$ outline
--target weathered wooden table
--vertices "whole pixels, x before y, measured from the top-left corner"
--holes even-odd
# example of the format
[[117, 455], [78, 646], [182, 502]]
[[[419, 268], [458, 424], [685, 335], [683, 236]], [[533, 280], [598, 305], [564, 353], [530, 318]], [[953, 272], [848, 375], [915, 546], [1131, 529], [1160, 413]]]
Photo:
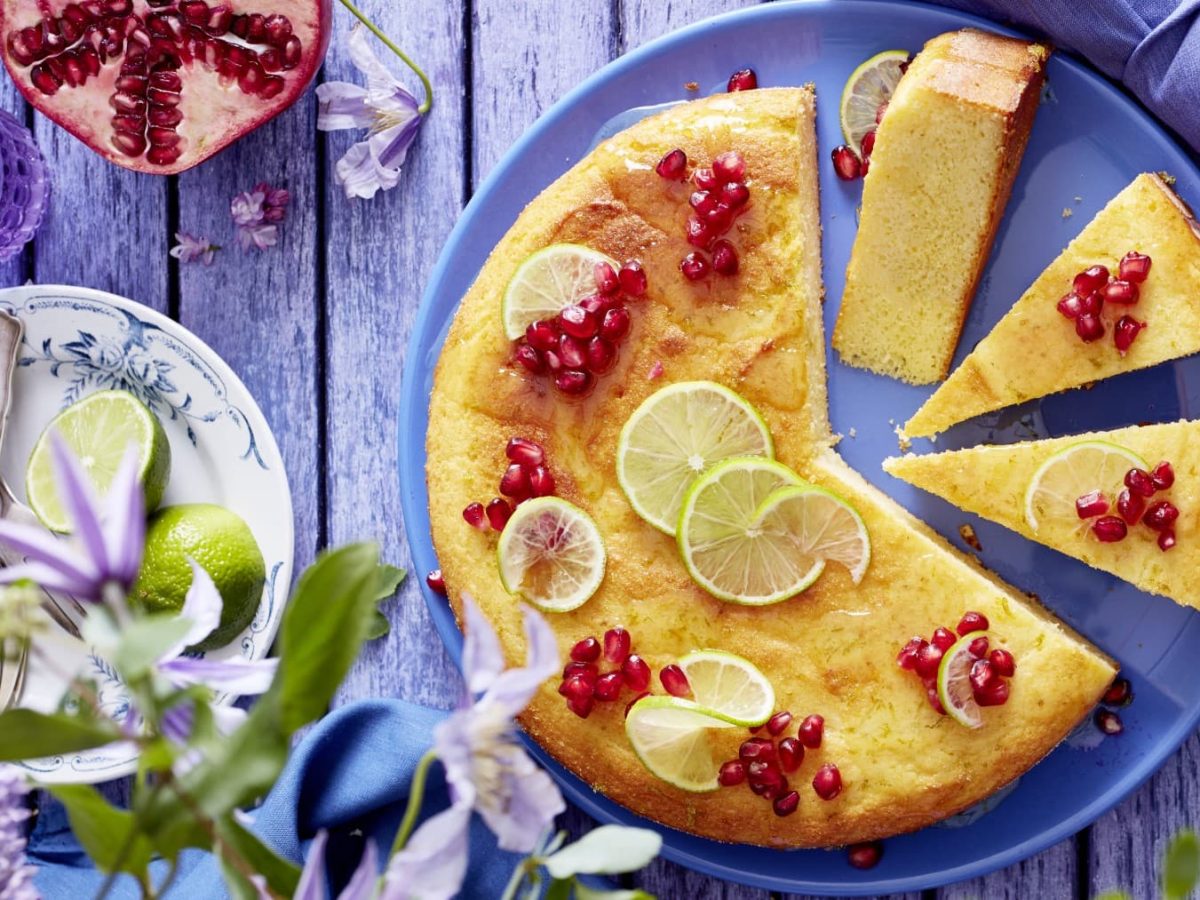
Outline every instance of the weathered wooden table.
[[[378, 538], [389, 560], [406, 566], [408, 555], [397, 480], [395, 427], [404, 347], [426, 280], [448, 233], [475, 188], [515, 139], [570, 87], [627, 50], [698, 19], [745, 4], [732, 0], [360, 0], [366, 12], [425, 67], [437, 87], [435, 105], [396, 189], [369, 202], [348, 202], [332, 179], [332, 167], [352, 138], [316, 132], [316, 101], [311, 93], [287, 113], [217, 157], [175, 179], [136, 175], [110, 165], [52, 124], [28, 112], [6, 77], [0, 90], [2, 105], [31, 122], [54, 175], [52, 209], [34, 245], [0, 271], [4, 284], [65, 283], [110, 290], [166, 312], [209, 343], [245, 381], [273, 428], [287, 466], [295, 506], [298, 568], [324, 546], [361, 538]], [[1028, 861], [982, 879], [930, 893], [942, 897], [1069, 898], [1123, 886], [1139, 899], [1155, 896], [1157, 863], [1167, 839], [1179, 826], [1200, 824], [1200, 741], [1195, 736], [1148, 784], [1091, 828]], [[434, 632], [417, 588], [423, 573], [415, 572], [391, 608], [392, 635], [368, 647], [343, 687], [338, 702], [387, 695], [448, 709], [457, 699], [460, 681]], [[229, 245], [213, 266], [179, 265], [167, 255], [175, 232], [182, 229], [231, 245], [229, 199], [263, 180], [288, 187], [293, 198], [279, 247], [250, 256]], [[720, 882], [659, 861], [633, 882], [665, 898], [703, 897], [765, 900], [767, 893]], [[339, 7], [324, 79], [359, 81], [341, 41], [353, 20]], [[573, 813], [574, 827], [588, 827], [583, 815]]]

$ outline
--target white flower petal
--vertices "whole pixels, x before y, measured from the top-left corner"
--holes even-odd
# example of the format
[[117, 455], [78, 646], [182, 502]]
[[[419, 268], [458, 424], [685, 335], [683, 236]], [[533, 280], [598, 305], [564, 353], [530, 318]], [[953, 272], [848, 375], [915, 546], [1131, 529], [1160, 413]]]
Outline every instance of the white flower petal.
[[366, 89], [358, 85], [345, 82], [328, 82], [317, 87], [316, 91], [319, 102], [317, 128], [323, 131], [330, 131], [359, 128], [371, 128], [375, 121], [376, 112], [367, 101], [368, 93]]
[[241, 659], [218, 660], [187, 658], [178, 658], [159, 663], [158, 670], [176, 685], [202, 684], [215, 689], [239, 695], [261, 694], [268, 689], [274, 677], [278, 664], [278, 658], [253, 661]]
[[504, 669], [505, 660], [499, 640], [490, 622], [468, 594], [462, 594], [462, 601], [464, 621], [466, 628], [462, 656], [462, 669], [469, 693], [476, 694], [485, 691], [496, 679]]
[[187, 633], [160, 657], [160, 663], [179, 657], [186, 648], [201, 641], [215, 630], [219, 625], [224, 601], [208, 573], [193, 559], [189, 557], [188, 561], [192, 569], [193, 578], [179, 615], [190, 623]]
[[466, 874], [468, 855], [468, 841], [471, 803], [460, 801], [424, 822], [412, 835], [404, 849], [393, 857], [385, 874], [385, 884], [379, 900], [408, 900], [413, 897], [422, 900], [448, 900], [459, 892]]
[[325, 868], [324, 857], [329, 833], [324, 829], [320, 829], [309, 846], [308, 853], [299, 882], [293, 895], [293, 900], [325, 900]]

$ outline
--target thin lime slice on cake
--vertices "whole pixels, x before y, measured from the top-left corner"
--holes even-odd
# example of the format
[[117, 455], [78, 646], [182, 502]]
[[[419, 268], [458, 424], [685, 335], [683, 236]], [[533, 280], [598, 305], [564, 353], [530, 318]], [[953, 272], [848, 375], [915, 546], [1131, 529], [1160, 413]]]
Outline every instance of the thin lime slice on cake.
[[963, 726], [974, 729], [983, 726], [982, 710], [975, 699], [970, 677], [972, 668], [979, 658], [970, 652], [970, 646], [976, 639], [988, 636], [984, 631], [973, 631], [963, 636], [945, 652], [939, 665], [937, 680], [938, 697], [948, 715]]
[[763, 527], [783, 531], [792, 537], [797, 551], [802, 555], [839, 563], [847, 569], [854, 584], [860, 584], [870, 563], [871, 553], [869, 533], [860, 515], [854, 507], [836, 494], [816, 485], [804, 484], [794, 487], [784, 487], [772, 494], [756, 513]]
[[130, 446], [137, 451], [139, 463], [139, 477], [145, 493], [146, 512], [154, 510], [161, 501], [169, 477], [171, 458], [169, 442], [157, 417], [138, 399], [126, 391], [108, 390], [91, 394], [69, 406], [51, 420], [33, 448], [26, 469], [26, 492], [28, 504], [47, 527], [58, 532], [69, 531], [71, 524], [58, 493], [49, 435], [54, 432], [60, 434], [67, 446], [83, 465], [98, 496], [106, 495]]
[[711, 381], [675, 383], [654, 393], [636, 409], [622, 429], [617, 448], [617, 478], [636, 513], [662, 532], [674, 536], [686, 493], [694, 480], [716, 463], [735, 456], [773, 457], [773, 444], [766, 423], [750, 403], [730, 389]]
[[877, 128], [880, 108], [889, 101], [903, 73], [902, 66], [909, 60], [910, 54], [903, 50], [892, 50], [879, 53], [865, 61], [856, 68], [845, 84], [840, 103], [840, 116], [842, 131], [846, 142], [856, 153], [860, 153], [863, 139], [867, 133]]
[[1146, 461], [1128, 449], [1106, 441], [1093, 440], [1074, 444], [1048, 458], [1030, 479], [1025, 498], [1025, 517], [1028, 525], [1036, 533], [1044, 525], [1077, 529], [1082, 526], [1074, 505], [1078, 498], [1099, 489], [1112, 503], [1123, 486], [1124, 475], [1132, 468], [1150, 469]]
[[687, 677], [693, 700], [701, 706], [738, 725], [752, 727], [764, 724], [774, 711], [775, 695], [771, 682], [753, 663], [737, 655], [719, 650], [698, 650], [685, 655], [677, 663]]
[[620, 265], [606, 255], [582, 245], [562, 243], [549, 246], [529, 256], [519, 267], [509, 283], [502, 301], [502, 320], [508, 340], [518, 340], [524, 335], [528, 326], [535, 321], [554, 318], [562, 309], [596, 293], [595, 268], [600, 263], [608, 263], [616, 272]]
[[546, 612], [566, 612], [581, 606], [595, 593], [603, 579], [606, 558], [604, 545], [596, 524], [586, 512], [561, 498], [547, 496], [530, 500], [518, 505], [501, 534], [497, 549], [501, 581], [506, 591], [520, 596]]
[[630, 710], [625, 721], [626, 734], [638, 758], [652, 774], [675, 787], [691, 792], [707, 792], [718, 789], [718, 768], [711, 744], [710, 731], [738, 727], [735, 723], [714, 715], [699, 704], [676, 697], [652, 695], [637, 701]]

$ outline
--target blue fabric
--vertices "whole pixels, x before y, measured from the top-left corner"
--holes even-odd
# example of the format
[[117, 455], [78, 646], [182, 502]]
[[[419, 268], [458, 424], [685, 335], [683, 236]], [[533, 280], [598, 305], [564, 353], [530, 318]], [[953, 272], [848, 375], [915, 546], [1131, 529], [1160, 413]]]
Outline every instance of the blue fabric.
[[[368, 700], [346, 706], [328, 715], [299, 743], [274, 789], [254, 814], [256, 832], [281, 854], [301, 864], [308, 842], [320, 828], [331, 832], [326, 856], [333, 885], [342, 885], [361, 857], [364, 837], [350, 834], [355, 829], [376, 842], [385, 857], [405, 808], [415, 764], [432, 743], [432, 730], [447, 714], [400, 701]], [[82, 900], [95, 895], [103, 879], [72, 836], [62, 806], [48, 799], [40, 811], [29, 843], [29, 859], [40, 868], [35, 883], [47, 900]], [[462, 898], [493, 900], [501, 894], [520, 857], [499, 850], [488, 829], [477, 818], [472, 824], [470, 866]], [[188, 852], [181, 860], [180, 873], [170, 896], [185, 898], [217, 898], [227, 896], [213, 858], [201, 852]], [[431, 768], [422, 817], [443, 810], [450, 802], [439, 766]], [[111, 896], [125, 900], [141, 897], [134, 880], [124, 876]], [[155, 881], [165, 876], [165, 866], [157, 862], [154, 869]]]
[[1080, 54], [1107, 76], [1121, 83], [1196, 152], [1200, 152], [1200, 0], [933, 0], [938, 4], [969, 12], [1048, 38], [1059, 48]]

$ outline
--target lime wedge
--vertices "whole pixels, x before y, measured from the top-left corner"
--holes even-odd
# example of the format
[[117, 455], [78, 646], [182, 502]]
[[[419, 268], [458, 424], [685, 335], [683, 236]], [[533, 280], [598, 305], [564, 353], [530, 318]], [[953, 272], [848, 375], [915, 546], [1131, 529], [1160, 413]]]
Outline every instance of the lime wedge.
[[718, 461], [737, 456], [773, 457], [773, 447], [768, 428], [759, 413], [742, 397], [722, 385], [705, 381], [679, 383], [665, 387], [647, 398], [630, 417], [621, 431], [617, 452], [617, 477], [636, 513], [659, 530], [674, 536], [686, 492], [694, 480]]
[[1067, 526], [1073, 531], [1087, 525], [1078, 518], [1075, 502], [1080, 496], [1099, 489], [1113, 502], [1121, 489], [1124, 476], [1130, 468], [1150, 469], [1146, 462], [1130, 450], [1106, 441], [1084, 441], [1070, 446], [1048, 458], [1035, 473], [1030, 482], [1025, 495], [1025, 515], [1028, 526], [1037, 533], [1042, 525]]
[[860, 583], [866, 572], [871, 556], [869, 533], [861, 517], [854, 507], [832, 492], [814, 485], [803, 484], [795, 487], [784, 487], [775, 492], [759, 509], [756, 516], [763, 529], [786, 533], [794, 541], [795, 551], [802, 556], [840, 563], [847, 568], [854, 584]]
[[984, 631], [974, 631], [963, 636], [945, 652], [939, 666], [937, 682], [938, 695], [943, 707], [950, 716], [961, 725], [973, 729], [981, 727], [983, 723], [981, 709], [975, 699], [970, 679], [971, 669], [978, 658], [971, 654], [969, 647], [975, 639], [988, 636]]
[[28, 504], [47, 527], [58, 532], [69, 532], [71, 523], [58, 494], [49, 435], [56, 430], [82, 464], [99, 496], [107, 494], [129, 447], [135, 447], [139, 460], [139, 477], [144, 490], [147, 512], [152, 511], [161, 501], [169, 477], [171, 458], [169, 442], [158, 419], [142, 402], [126, 391], [108, 390], [91, 394], [68, 407], [51, 420], [37, 441], [27, 463], [26, 490]]
[[890, 100], [902, 74], [901, 65], [909, 59], [909, 52], [902, 50], [890, 50], [875, 55], [858, 66], [847, 81], [843, 89], [840, 106], [841, 126], [846, 143], [858, 154], [865, 134], [877, 128], [877, 119], [880, 106]]
[[597, 526], [587, 513], [563, 499], [547, 496], [526, 501], [517, 507], [500, 536], [497, 550], [502, 584], [509, 593], [516, 594], [546, 612], [566, 612], [581, 606], [594, 594], [603, 579], [605, 568], [605, 549]]
[[711, 730], [733, 728], [735, 724], [717, 716], [696, 703], [676, 697], [652, 695], [637, 701], [629, 711], [625, 721], [626, 733], [638, 758], [652, 774], [676, 787], [689, 792], [707, 792], [718, 789], [718, 766], [714, 758], [709, 736]]
[[764, 724], [775, 710], [775, 694], [771, 683], [755, 665], [742, 657], [720, 650], [698, 650], [686, 655], [677, 662], [687, 677], [694, 702], [739, 726], [751, 727]]
[[597, 293], [594, 270], [598, 263], [607, 262], [616, 272], [620, 265], [607, 256], [582, 245], [563, 243], [549, 246], [529, 256], [519, 267], [509, 283], [502, 301], [502, 320], [508, 340], [516, 340], [524, 335], [528, 326], [535, 321], [553, 318], [565, 307]]

